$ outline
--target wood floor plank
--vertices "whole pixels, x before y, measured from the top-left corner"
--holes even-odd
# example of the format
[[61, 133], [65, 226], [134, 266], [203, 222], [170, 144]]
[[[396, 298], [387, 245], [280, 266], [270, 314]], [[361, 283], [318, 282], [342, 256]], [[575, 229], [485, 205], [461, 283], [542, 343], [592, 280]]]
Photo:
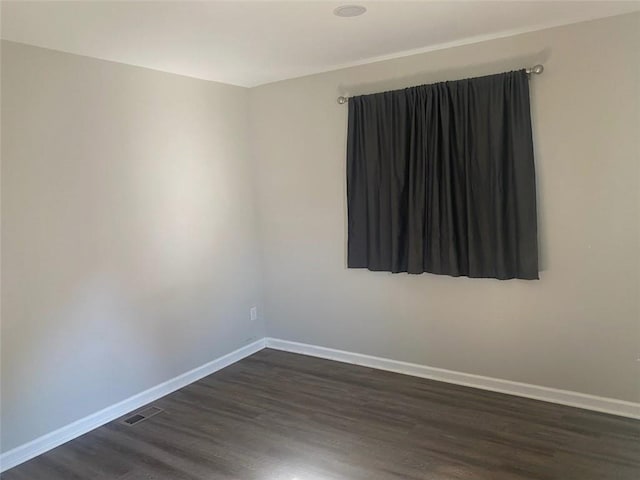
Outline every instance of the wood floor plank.
[[460, 480], [640, 480], [640, 421], [326, 360], [266, 349], [153, 403], [165, 411], [132, 427], [115, 421], [2, 474], [2, 480], [109, 480]]

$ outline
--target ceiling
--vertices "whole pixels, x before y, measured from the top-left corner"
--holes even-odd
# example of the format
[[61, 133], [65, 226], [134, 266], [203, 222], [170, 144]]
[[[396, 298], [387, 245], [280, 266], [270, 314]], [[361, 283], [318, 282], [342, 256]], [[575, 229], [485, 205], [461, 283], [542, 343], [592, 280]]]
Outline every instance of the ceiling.
[[[103, 2], [47, 2], [3, 1], [1, 5], [1, 35], [4, 39], [77, 54], [248, 87], [353, 65], [565, 24], [640, 10], [640, 2], [586, 1], [489, 2], [485, 1], [411, 2], [396, 1], [378, 2], [348, 0], [344, 2], [326, 1], [318, 2], [298, 1], [148, 2], [111, 1]], [[366, 6], [368, 11], [361, 17], [341, 18], [333, 15], [334, 7], [354, 3]]]

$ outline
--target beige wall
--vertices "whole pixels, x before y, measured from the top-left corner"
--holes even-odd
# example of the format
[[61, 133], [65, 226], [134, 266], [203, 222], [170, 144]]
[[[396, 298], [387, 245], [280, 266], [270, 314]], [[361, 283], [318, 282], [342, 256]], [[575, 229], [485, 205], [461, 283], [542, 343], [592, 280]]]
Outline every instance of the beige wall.
[[[640, 16], [636, 14], [569, 26], [291, 80], [251, 89], [254, 154], [259, 176], [259, 213], [264, 254], [267, 331], [272, 336], [460, 371], [632, 401], [640, 401], [640, 283], [640, 157], [639, 153], [640, 99], [639, 64]], [[347, 107], [336, 104], [337, 95], [358, 94], [520, 68], [538, 63], [546, 65], [544, 74], [532, 79], [532, 101], [539, 194], [541, 252], [543, 267], [540, 281], [506, 281], [379, 273], [345, 269], [345, 152]]]
[[248, 140], [248, 90], [2, 41], [2, 448], [3, 452], [210, 361], [264, 335], [262, 322], [250, 322], [248, 308], [261, 302]]

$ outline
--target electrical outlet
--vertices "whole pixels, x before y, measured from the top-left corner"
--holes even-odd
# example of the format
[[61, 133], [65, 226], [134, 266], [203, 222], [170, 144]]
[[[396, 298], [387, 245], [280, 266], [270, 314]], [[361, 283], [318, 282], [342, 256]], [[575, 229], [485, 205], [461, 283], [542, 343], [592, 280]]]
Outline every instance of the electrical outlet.
[[251, 321], [253, 321], [257, 320], [257, 307], [251, 307], [250, 310], [250, 317]]

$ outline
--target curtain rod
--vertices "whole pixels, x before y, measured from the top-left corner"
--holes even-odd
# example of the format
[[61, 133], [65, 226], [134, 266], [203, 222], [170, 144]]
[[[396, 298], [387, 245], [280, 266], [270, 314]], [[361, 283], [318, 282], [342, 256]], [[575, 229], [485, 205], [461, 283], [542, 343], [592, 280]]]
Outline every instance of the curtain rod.
[[[524, 69], [527, 74], [539, 74], [543, 73], [544, 69], [544, 66], [540, 64], [536, 64], [538, 65]], [[350, 97], [343, 96], [339, 96], [337, 99], [337, 103], [340, 104], [344, 104], [348, 102], [349, 98]]]

